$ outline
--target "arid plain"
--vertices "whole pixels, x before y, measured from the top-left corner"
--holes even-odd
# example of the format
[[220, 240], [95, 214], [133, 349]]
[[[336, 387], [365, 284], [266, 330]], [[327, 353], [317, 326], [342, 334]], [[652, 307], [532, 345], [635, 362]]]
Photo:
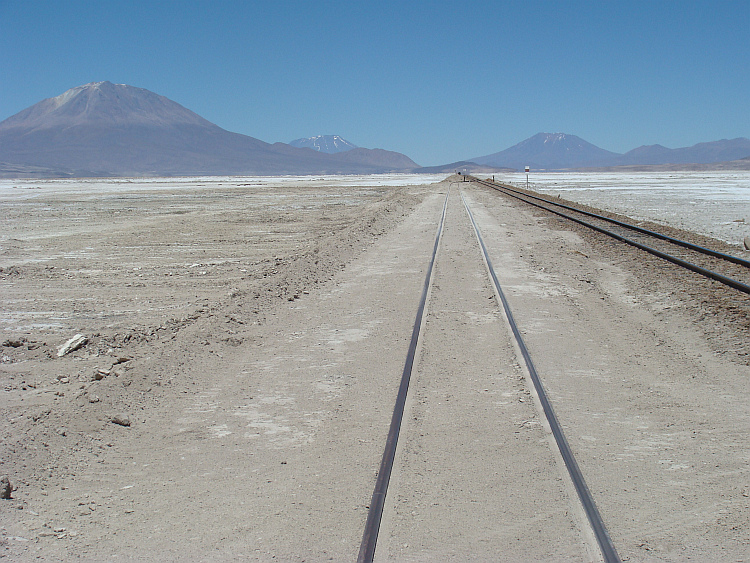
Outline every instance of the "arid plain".
[[[473, 210], [539, 371], [620, 555], [630, 561], [737, 561], [750, 559], [750, 488], [748, 484], [750, 371], [750, 299], [647, 255], [526, 208], [491, 191], [442, 177], [376, 180], [218, 178], [20, 182], [2, 193], [0, 421], [0, 470], [13, 484], [12, 499], [0, 500], [0, 555], [14, 561], [235, 561], [353, 561], [356, 557], [441, 210], [448, 195], [446, 218], [400, 450], [376, 558], [395, 561], [589, 561], [598, 557], [513, 349], [460, 200], [462, 193]], [[742, 249], [700, 235], [670, 230], [674, 234], [733, 253]], [[59, 356], [60, 346], [79, 333], [87, 338], [81, 348]]]

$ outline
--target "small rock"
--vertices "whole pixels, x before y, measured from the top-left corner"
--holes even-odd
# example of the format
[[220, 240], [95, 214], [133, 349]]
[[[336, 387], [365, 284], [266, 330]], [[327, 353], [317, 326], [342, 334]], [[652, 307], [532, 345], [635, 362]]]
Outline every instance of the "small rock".
[[105, 377], [111, 375], [111, 371], [109, 370], [104, 369], [100, 368], [95, 368], [93, 376], [93, 380], [97, 381], [101, 380]]
[[744, 238], [744, 246], [745, 250], [750, 250], [750, 236]]
[[0, 479], [0, 499], [12, 499], [12, 487], [8, 475], [3, 475]]
[[23, 338], [21, 339], [8, 339], [4, 341], [2, 345], [5, 347], [10, 347], [17, 348], [23, 346], [23, 345], [26, 340], [27, 339]]
[[111, 422], [126, 427], [131, 427], [131, 422], [128, 416], [124, 414], [118, 414], [111, 417]]
[[89, 403], [95, 403], [100, 402], [100, 398], [96, 395], [89, 395], [88, 400]]
[[57, 429], [57, 433], [63, 437], [67, 435], [67, 428], [63, 427], [61, 427]]
[[79, 349], [88, 342], [88, 338], [81, 334], [77, 334], [69, 340], [59, 348], [57, 353], [58, 357], [62, 357], [71, 352]]

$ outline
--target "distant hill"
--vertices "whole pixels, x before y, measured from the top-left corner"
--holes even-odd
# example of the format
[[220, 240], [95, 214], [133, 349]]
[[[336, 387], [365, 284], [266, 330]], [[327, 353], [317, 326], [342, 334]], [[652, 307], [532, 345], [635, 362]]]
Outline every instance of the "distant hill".
[[236, 174], [259, 175], [339, 173], [374, 173], [409, 170], [418, 166], [404, 155], [390, 151], [362, 149], [335, 154], [297, 148], [283, 143], [270, 144], [248, 136], [226, 131], [173, 101], [144, 89], [110, 82], [95, 82], [71, 89], [56, 97], [43, 100], [0, 123], [0, 170], [5, 170], [4, 175], [59, 176], [102, 176], [213, 175]]
[[443, 165], [415, 168], [413, 172], [417, 173], [432, 174], [448, 173], [451, 174], [458, 172], [465, 174], [478, 174], [483, 173], [485, 174], [515, 172], [515, 169], [507, 168], [498, 168], [487, 165], [483, 165], [468, 161], [460, 161]]
[[373, 170], [390, 171], [410, 172], [419, 166], [407, 156], [397, 152], [380, 149], [367, 149], [359, 147], [358, 148], [335, 154], [336, 161], [343, 164], [348, 163], [352, 166], [358, 165], [363, 166], [370, 166]]
[[562, 133], [540, 133], [505, 150], [485, 156], [470, 159], [477, 163], [509, 167], [520, 170], [527, 165], [536, 170], [556, 170], [626, 166], [700, 164], [709, 164], [737, 160], [750, 156], [750, 139], [741, 138], [696, 144], [691, 147], [671, 149], [659, 145], [643, 146], [622, 154], [611, 152], [600, 148], [576, 136]]
[[288, 143], [292, 146], [299, 148], [310, 148], [317, 151], [332, 154], [343, 152], [358, 148], [358, 147], [337, 135], [320, 135], [312, 137], [297, 139]]
[[703, 164], [738, 160], [750, 156], [750, 139], [744, 138], [700, 143], [690, 147], [671, 149], [658, 145], [642, 146], [625, 153], [618, 161], [619, 165], [648, 164], [658, 165], [665, 164], [684, 164], [688, 163]]

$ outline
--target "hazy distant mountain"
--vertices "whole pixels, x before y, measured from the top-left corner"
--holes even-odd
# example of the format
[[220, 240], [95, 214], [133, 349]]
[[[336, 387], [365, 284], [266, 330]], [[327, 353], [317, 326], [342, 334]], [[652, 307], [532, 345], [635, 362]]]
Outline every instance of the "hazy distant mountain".
[[173, 101], [144, 89], [110, 82], [96, 82], [74, 88], [54, 98], [43, 100], [0, 123], [0, 162], [6, 170], [42, 171], [40, 175], [92, 175], [115, 176], [148, 175], [252, 174], [371, 173], [407, 170], [418, 166], [406, 156], [391, 151], [356, 149], [356, 154], [330, 154], [297, 148], [281, 143], [270, 144], [248, 136], [226, 131]]
[[533, 169], [554, 170], [621, 166], [683, 164], [687, 163], [706, 164], [738, 160], [750, 155], [750, 139], [741, 138], [696, 144], [691, 147], [671, 149], [659, 145], [643, 146], [622, 154], [607, 151], [589, 143], [576, 136], [562, 133], [540, 133], [503, 151], [482, 157], [472, 158], [474, 162], [496, 166], [505, 166], [520, 170], [527, 165]]
[[419, 166], [407, 156], [397, 152], [380, 149], [367, 149], [359, 147], [354, 149], [336, 154], [331, 156], [336, 158], [336, 162], [343, 164], [348, 163], [352, 166], [358, 165], [362, 166], [367, 165], [382, 172], [389, 170], [393, 171], [410, 172]]
[[562, 169], [587, 166], [607, 165], [610, 161], [620, 155], [597, 147], [576, 136], [562, 133], [539, 133], [505, 150], [490, 155], [469, 159], [480, 164], [486, 164], [497, 167], [508, 167], [521, 170], [527, 165], [534, 169]]
[[750, 139], [744, 138], [735, 138], [737, 139], [700, 143], [690, 147], [671, 149], [658, 145], [642, 146], [625, 153], [619, 160], [619, 164], [627, 165], [638, 164], [672, 164], [695, 163], [699, 164], [732, 161], [750, 156]]
[[343, 152], [358, 148], [357, 146], [349, 142], [337, 135], [319, 135], [313, 137], [297, 139], [288, 143], [292, 146], [299, 148], [310, 148], [317, 151], [332, 154]]
[[499, 168], [488, 165], [482, 165], [469, 161], [459, 161], [448, 164], [426, 167], [417, 168], [412, 171], [416, 173], [433, 174], [444, 173], [453, 174], [457, 172], [464, 174], [487, 174], [507, 172], [512, 172], [516, 169], [508, 168]]

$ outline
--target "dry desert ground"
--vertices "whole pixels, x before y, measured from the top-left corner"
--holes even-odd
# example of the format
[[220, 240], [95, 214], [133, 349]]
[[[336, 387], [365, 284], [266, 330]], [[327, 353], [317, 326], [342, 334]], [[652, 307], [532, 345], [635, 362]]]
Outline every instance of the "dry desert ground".
[[[398, 453], [378, 542], [376, 561], [591, 561], [600, 557], [540, 413], [490, 282], [461, 200], [464, 196], [485, 238], [497, 273], [571, 446], [621, 558], [632, 562], [750, 560], [749, 297], [453, 177], [438, 182], [406, 186], [289, 182], [273, 186], [238, 178], [144, 184], [116, 181], [51, 188], [31, 183], [3, 193], [0, 257], [1, 351], [0, 378], [0, 474], [10, 478], [13, 498], [0, 500], [0, 558], [17, 561], [355, 561], [443, 205], [446, 212]], [[80, 333], [86, 344], [61, 355], [60, 346]], [[691, 233], [677, 234], [736, 253], [737, 249]]]

